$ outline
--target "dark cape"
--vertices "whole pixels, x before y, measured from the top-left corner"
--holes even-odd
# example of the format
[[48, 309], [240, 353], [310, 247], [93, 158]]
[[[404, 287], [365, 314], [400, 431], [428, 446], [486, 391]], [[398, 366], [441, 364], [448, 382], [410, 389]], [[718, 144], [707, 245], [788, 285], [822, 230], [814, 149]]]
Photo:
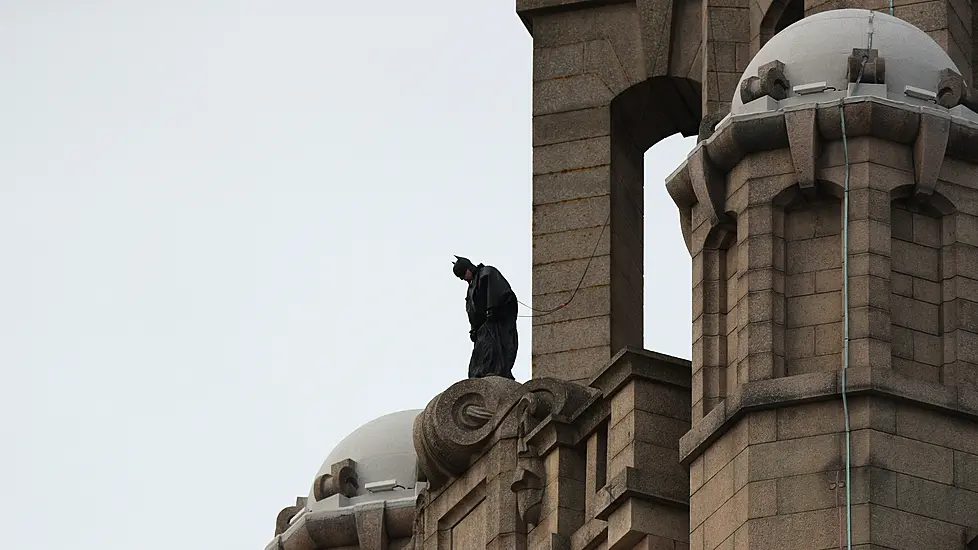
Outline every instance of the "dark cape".
[[466, 309], [470, 325], [470, 337], [474, 344], [468, 370], [468, 378], [479, 378], [489, 376], [497, 376], [513, 379], [512, 370], [517, 356], [518, 340], [516, 323], [518, 311], [517, 299], [508, 282], [498, 270], [490, 266], [478, 265], [474, 271], [474, 276], [469, 285], [466, 297]]

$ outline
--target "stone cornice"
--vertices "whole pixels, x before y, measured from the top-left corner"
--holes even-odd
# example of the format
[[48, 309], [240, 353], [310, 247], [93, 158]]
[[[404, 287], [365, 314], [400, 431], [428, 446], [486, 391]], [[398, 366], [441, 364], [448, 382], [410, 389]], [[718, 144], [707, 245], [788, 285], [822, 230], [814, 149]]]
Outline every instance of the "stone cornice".
[[620, 350], [598, 374], [590, 381], [589, 386], [601, 390], [605, 397], [609, 397], [615, 394], [623, 385], [636, 378], [644, 379], [685, 388], [691, 388], [691, 362], [686, 360], [630, 346], [626, 346]]
[[569, 11], [577, 9], [588, 8], [605, 5], [614, 4], [628, 3], [634, 0], [516, 0], [516, 11], [521, 20], [532, 36], [533, 31], [532, 24], [533, 16], [543, 13], [550, 13], [562, 11]]
[[796, 105], [773, 111], [729, 116], [721, 121], [709, 138], [697, 144], [684, 163], [667, 179], [666, 187], [683, 217], [683, 234], [690, 247], [689, 210], [696, 204], [706, 205], [708, 217], [714, 225], [722, 216], [726, 174], [751, 153], [790, 148], [799, 184], [803, 187], [812, 185], [815, 178], [815, 167], [824, 142], [842, 140], [841, 104], [844, 110], [847, 139], [870, 136], [913, 147], [917, 193], [928, 194], [933, 192], [943, 158], [951, 158], [978, 165], [978, 123], [953, 115], [943, 107], [921, 107], [872, 96], [835, 99], [826, 103]]
[[331, 548], [355, 546], [362, 548], [380, 548], [381, 540], [386, 539], [390, 540], [411, 537], [416, 504], [415, 497], [390, 501], [375, 501], [363, 503], [346, 508], [308, 511], [303, 514], [283, 533], [277, 536], [266, 546], [266, 550], [322, 550]]
[[[688, 465], [745, 415], [750, 412], [791, 406], [815, 401], [842, 400], [841, 372], [822, 372], [746, 383], [738, 388], [691, 429], [680, 441], [680, 457], [683, 464]], [[951, 415], [978, 421], [978, 391], [962, 387], [951, 387], [907, 378], [887, 368], [873, 367], [856, 367], [847, 369], [847, 394], [850, 398], [869, 395], [881, 396], [935, 410]]]
[[647, 501], [657, 502], [669, 506], [689, 510], [688, 490], [675, 492], [671, 494], [663, 490], [660, 480], [651, 472], [630, 467], [626, 467], [607, 482], [605, 486], [596, 493], [595, 518], [607, 521], [613, 512], [630, 498], [637, 498]]

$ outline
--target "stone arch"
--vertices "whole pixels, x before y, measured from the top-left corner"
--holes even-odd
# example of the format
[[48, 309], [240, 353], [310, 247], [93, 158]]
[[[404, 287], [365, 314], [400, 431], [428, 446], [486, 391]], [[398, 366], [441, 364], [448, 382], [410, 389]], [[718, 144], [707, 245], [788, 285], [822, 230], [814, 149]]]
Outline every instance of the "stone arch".
[[804, 0], [773, 0], [761, 21], [760, 28], [760, 46], [762, 46], [775, 35], [790, 25], [802, 19], [804, 16], [805, 7]]
[[612, 131], [613, 139], [618, 132], [628, 137], [635, 148], [643, 154], [661, 140], [677, 133], [687, 137], [697, 135], [702, 117], [701, 86], [699, 82], [688, 78], [672, 76], [662, 76], [649, 78], [622, 91], [611, 102]]
[[953, 353], [946, 353], [953, 345], [958, 320], [948, 313], [956, 312], [954, 291], [956, 274], [955, 233], [957, 210], [949, 199], [937, 192], [924, 196], [913, 194], [914, 185], [903, 185], [890, 192], [890, 313], [891, 367], [897, 372], [909, 378], [954, 386], [955, 361]]
[[684, 78], [664, 76], [651, 78], [629, 87], [617, 94], [610, 104], [610, 168], [611, 286], [616, 289], [630, 289], [628, 298], [613, 296], [611, 301], [612, 337], [612, 349], [616, 350], [626, 345], [642, 345], [644, 338], [644, 190], [645, 186], [644, 159], [646, 151], [662, 140], [674, 134], [680, 134], [687, 137], [697, 135], [701, 116], [699, 98], [700, 88], [697, 82]]

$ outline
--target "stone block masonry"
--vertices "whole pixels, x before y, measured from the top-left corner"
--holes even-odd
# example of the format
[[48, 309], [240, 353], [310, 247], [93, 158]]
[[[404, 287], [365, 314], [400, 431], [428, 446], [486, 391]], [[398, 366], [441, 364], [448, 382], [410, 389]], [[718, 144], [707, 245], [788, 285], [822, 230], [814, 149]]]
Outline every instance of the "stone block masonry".
[[[644, 152], [658, 140], [677, 132], [694, 135], [699, 125], [699, 96], [688, 82], [653, 81], [649, 78], [666, 76], [673, 50], [669, 22], [656, 23], [670, 6], [647, 0], [623, 3], [587, 1], [550, 10], [521, 0], [516, 8], [533, 35], [533, 307], [547, 312], [574, 298], [566, 308], [552, 314], [538, 315], [533, 321], [533, 377], [553, 377], [585, 383], [623, 346], [641, 346], [644, 292], [643, 193]], [[684, 78], [692, 72], [689, 59], [673, 66]], [[673, 18], [676, 25], [685, 25], [694, 12]], [[661, 23], [667, 25], [665, 39], [651, 30]], [[645, 109], [654, 102], [671, 112]]]

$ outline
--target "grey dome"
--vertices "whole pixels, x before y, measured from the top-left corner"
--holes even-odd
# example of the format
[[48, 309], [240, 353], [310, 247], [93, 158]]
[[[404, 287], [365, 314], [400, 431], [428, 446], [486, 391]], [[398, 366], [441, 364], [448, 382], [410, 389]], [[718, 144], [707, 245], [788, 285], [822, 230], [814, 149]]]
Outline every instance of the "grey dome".
[[[325, 460], [317, 473], [316, 478], [323, 474], [330, 473], [332, 465], [345, 459], [355, 460], [359, 486], [358, 495], [366, 494], [365, 485], [373, 482], [394, 480], [405, 489], [414, 489], [417, 475], [416, 470], [417, 459], [413, 441], [413, 422], [422, 409], [400, 411], [385, 415], [370, 421], [358, 428], [337, 444]], [[316, 501], [314, 496], [310, 493], [310, 502]]]
[[[926, 33], [909, 23], [885, 13], [856, 9], [842, 9], [822, 12], [803, 19], [791, 25], [770, 39], [750, 62], [740, 82], [757, 74], [758, 67], [778, 59], [785, 65], [784, 72], [792, 87], [822, 82], [841, 91], [846, 91], [848, 58], [854, 48], [866, 49], [870, 28], [872, 28], [872, 46], [885, 61], [886, 70], [885, 79], [887, 97], [900, 101], [907, 101], [904, 91], [907, 85], [937, 93], [941, 70], [949, 68], [961, 73], [946, 52]], [[731, 103], [731, 113], [735, 115], [747, 111], [742, 103], [739, 83]]]

